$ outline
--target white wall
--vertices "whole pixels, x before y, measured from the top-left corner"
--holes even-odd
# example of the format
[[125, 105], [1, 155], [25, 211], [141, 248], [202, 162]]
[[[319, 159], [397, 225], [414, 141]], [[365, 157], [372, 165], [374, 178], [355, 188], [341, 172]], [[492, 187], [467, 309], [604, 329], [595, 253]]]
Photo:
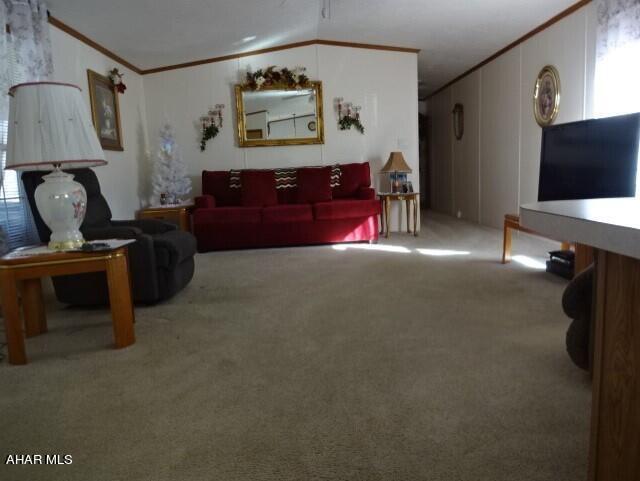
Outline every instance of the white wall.
[[430, 188], [431, 207], [436, 210], [453, 215], [453, 177], [452, 144], [453, 139], [451, 113], [453, 106], [451, 95], [451, 88], [448, 88], [428, 101], [428, 114], [431, 118], [431, 130], [430, 139], [431, 159], [430, 178], [428, 184]]
[[[374, 175], [374, 182], [378, 187], [380, 179], [378, 172], [392, 150], [401, 150], [413, 171], [409, 178], [417, 186], [419, 177], [418, 130], [417, 54], [318, 45], [313, 45], [143, 76], [151, 150], [155, 153], [157, 132], [165, 118], [174, 125], [183, 156], [189, 165], [196, 195], [201, 191], [201, 170], [215, 170], [315, 165], [369, 161]], [[325, 127], [325, 143], [321, 145], [237, 148], [234, 84], [240, 82], [248, 67], [254, 70], [271, 65], [291, 67], [298, 65], [306, 66], [309, 78], [323, 82], [323, 103]], [[200, 152], [198, 119], [212, 106], [219, 103], [225, 104], [224, 126], [216, 138], [209, 141], [205, 152]], [[361, 117], [366, 133], [338, 130], [334, 101], [336, 96], [363, 107]], [[392, 227], [398, 228], [403, 219], [396, 204]], [[148, 190], [143, 198], [150, 196]]]
[[[583, 119], [590, 116], [595, 52], [595, 5], [591, 3], [546, 29], [429, 99], [428, 112], [432, 119], [432, 205], [434, 209], [451, 214], [461, 211], [461, 217], [490, 226], [501, 227], [505, 213], [516, 213], [520, 204], [535, 201], [537, 197], [541, 133], [533, 114], [533, 89], [538, 72], [547, 64], [554, 65], [560, 73], [561, 85], [561, 99], [557, 123]], [[462, 141], [456, 141], [452, 133], [452, 109], [456, 102], [464, 103], [465, 133]]]
[[[480, 135], [480, 92], [481, 84], [479, 80], [480, 74], [477, 70], [452, 86], [451, 100], [452, 104], [461, 103], [464, 107], [464, 135], [459, 141], [451, 134], [452, 150], [453, 178], [454, 202], [453, 206], [454, 214], [460, 217], [471, 221], [478, 222], [480, 217], [479, 188], [480, 162], [479, 164], [480, 153], [478, 148]], [[447, 113], [451, 126], [453, 121], [451, 113], [452, 108]]]
[[116, 66], [124, 75], [124, 81], [127, 86], [126, 92], [119, 97], [119, 102], [124, 152], [105, 151], [108, 165], [94, 169], [100, 181], [102, 190], [111, 208], [114, 219], [132, 219], [140, 206], [140, 198], [146, 179], [140, 175], [146, 160], [146, 119], [145, 98], [142, 77], [114, 61], [55, 27], [50, 26], [55, 80], [72, 83], [81, 86], [88, 110], [90, 107], [87, 68], [104, 75]]

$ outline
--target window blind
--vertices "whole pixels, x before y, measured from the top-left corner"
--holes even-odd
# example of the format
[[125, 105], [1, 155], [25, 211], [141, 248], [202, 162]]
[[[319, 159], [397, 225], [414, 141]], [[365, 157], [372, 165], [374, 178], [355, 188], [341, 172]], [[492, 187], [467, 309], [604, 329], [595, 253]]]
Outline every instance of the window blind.
[[[24, 190], [20, 178], [20, 173], [12, 170], [4, 170], [6, 163], [8, 131], [8, 111], [1, 111], [0, 116], [0, 166], [2, 170], [0, 176], [2, 183], [0, 190], [0, 224], [5, 234], [7, 244], [10, 249], [40, 242]], [[14, 85], [24, 80], [16, 67], [15, 52], [12, 47], [10, 39], [7, 43], [8, 51], [7, 64]], [[0, 95], [8, 95], [5, 91]]]

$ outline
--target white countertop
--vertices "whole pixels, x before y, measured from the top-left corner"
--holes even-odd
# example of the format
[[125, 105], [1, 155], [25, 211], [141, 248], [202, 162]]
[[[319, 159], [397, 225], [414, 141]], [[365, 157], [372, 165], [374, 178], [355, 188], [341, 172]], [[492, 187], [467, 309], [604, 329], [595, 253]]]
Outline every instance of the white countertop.
[[640, 259], [640, 199], [634, 198], [611, 198], [607, 199], [596, 199], [540, 202], [520, 206], [520, 224], [543, 235], [556, 239], [579, 243]]

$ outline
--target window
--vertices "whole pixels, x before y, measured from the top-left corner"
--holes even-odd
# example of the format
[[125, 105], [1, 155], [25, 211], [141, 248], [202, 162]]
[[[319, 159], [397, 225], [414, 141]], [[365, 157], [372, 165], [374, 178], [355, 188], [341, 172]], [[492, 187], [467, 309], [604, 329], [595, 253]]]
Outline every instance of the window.
[[[35, 227], [29, 205], [20, 180], [20, 173], [12, 170], [4, 170], [6, 163], [8, 131], [8, 105], [4, 104], [4, 109], [0, 109], [0, 169], [0, 179], [2, 183], [0, 190], [0, 226], [4, 232], [9, 249], [40, 242]], [[16, 53], [9, 36], [5, 45], [7, 49], [5, 58], [11, 84], [18, 84], [26, 79], [17, 67]], [[0, 93], [6, 96], [6, 91]]]
[[2, 186], [0, 190], [0, 224], [7, 238], [8, 247], [13, 248], [38, 242], [37, 236], [26, 197], [21, 186], [18, 172], [11, 170], [4, 170], [6, 162], [6, 149], [8, 129], [8, 120], [0, 120], [0, 165], [3, 170], [2, 175]]

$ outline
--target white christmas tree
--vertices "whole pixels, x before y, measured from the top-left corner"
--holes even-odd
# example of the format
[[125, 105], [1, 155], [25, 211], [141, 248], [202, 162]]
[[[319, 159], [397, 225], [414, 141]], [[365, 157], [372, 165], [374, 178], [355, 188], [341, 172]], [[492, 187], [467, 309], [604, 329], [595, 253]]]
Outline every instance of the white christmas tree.
[[176, 143], [172, 126], [167, 122], [160, 131], [160, 146], [154, 163], [152, 179], [153, 193], [153, 199], [154, 203], [159, 203], [163, 197], [166, 204], [179, 204], [191, 191], [192, 186], [191, 181], [188, 175], [187, 166], [183, 161]]

